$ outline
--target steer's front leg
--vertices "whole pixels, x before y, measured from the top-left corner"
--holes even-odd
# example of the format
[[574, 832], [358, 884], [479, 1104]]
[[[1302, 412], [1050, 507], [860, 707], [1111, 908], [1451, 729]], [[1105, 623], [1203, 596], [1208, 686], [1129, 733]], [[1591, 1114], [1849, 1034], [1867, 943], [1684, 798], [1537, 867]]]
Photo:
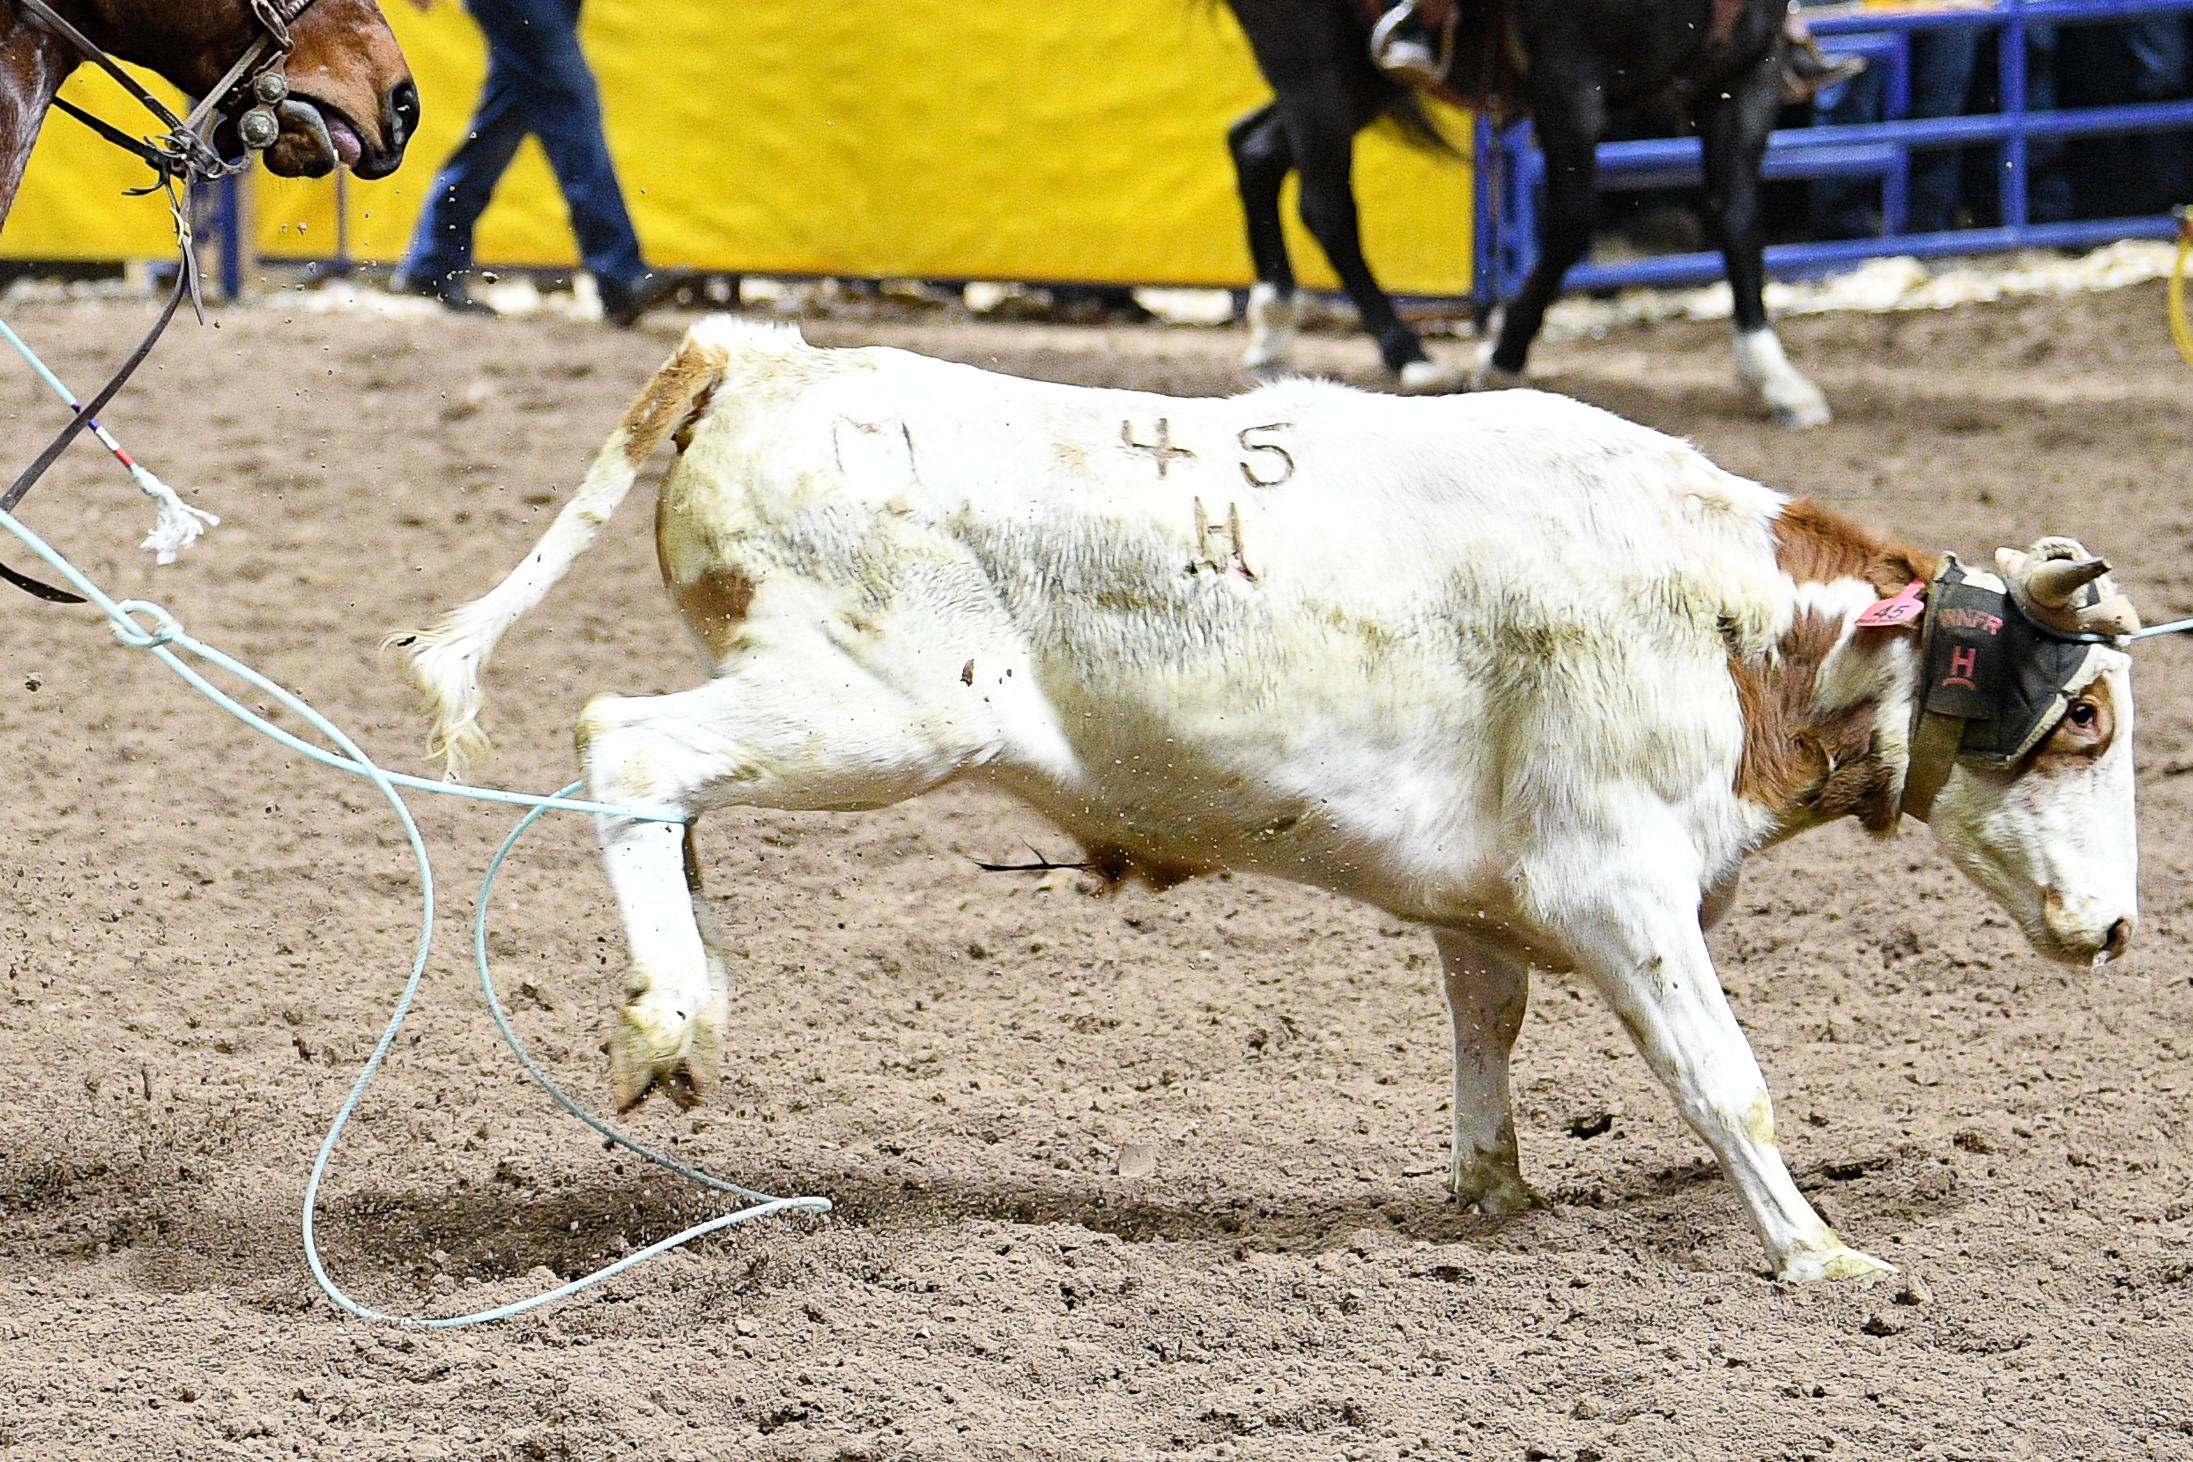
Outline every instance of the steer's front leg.
[[1655, 1074], [1671, 1091], [1684, 1118], [1712, 1150], [1743, 1201], [1779, 1278], [1791, 1280], [1855, 1278], [1893, 1272], [1893, 1266], [1847, 1246], [1807, 1203], [1790, 1177], [1777, 1144], [1771, 1100], [1751, 1050], [1725, 999], [1700, 929], [1700, 885], [1687, 841], [1667, 817], [1668, 826], [1643, 828], [1627, 848], [1572, 847], [1527, 871], [1541, 914], [1606, 996]]

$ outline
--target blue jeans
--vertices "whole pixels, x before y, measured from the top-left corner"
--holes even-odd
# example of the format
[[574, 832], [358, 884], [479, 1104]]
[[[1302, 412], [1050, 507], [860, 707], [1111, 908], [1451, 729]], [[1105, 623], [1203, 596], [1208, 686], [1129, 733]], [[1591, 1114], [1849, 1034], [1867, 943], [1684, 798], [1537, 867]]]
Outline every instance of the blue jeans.
[[[1962, 115], [1976, 64], [1980, 36], [1977, 28], [1955, 27], [1916, 34], [1912, 41], [1910, 117], [1936, 118]], [[1935, 232], [1949, 228], [1960, 197], [1958, 153], [1952, 149], [1913, 153], [1909, 177], [1907, 233]], [[1865, 237], [1878, 232], [1868, 208], [1874, 185], [1854, 179], [1828, 178], [1813, 183], [1813, 209], [1816, 227], [1829, 237]], [[1882, 121], [1887, 79], [1884, 66], [1873, 66], [1850, 81], [1824, 91], [1815, 106], [1820, 124]]]
[[579, 0], [464, 0], [489, 42], [489, 72], [468, 134], [434, 179], [401, 270], [410, 281], [438, 281], [472, 266], [474, 226], [526, 135], [539, 137], [563, 193], [586, 267], [600, 280], [629, 285], [647, 272], [604, 139], [599, 96], [578, 41]]
[[[2193, 58], [2189, 58], [2189, 23], [2184, 15], [2167, 15], [2124, 24], [2122, 34], [2131, 59], [2131, 101], [2146, 102], [2184, 97], [2193, 78]], [[2158, 211], [2174, 203], [2188, 201], [2186, 194], [2193, 181], [2188, 176], [2189, 152], [2187, 135], [2183, 132], [2126, 137], [2135, 176], [2146, 184], [2130, 203], [2134, 212]]]

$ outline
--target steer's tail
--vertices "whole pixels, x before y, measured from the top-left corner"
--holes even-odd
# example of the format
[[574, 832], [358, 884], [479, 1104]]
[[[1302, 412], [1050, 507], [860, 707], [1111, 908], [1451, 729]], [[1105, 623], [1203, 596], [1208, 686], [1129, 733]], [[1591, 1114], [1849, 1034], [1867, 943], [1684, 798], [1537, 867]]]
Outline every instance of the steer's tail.
[[430, 755], [442, 759], [452, 776], [486, 762], [492, 746], [477, 722], [484, 702], [479, 675], [500, 639], [520, 618], [538, 604], [588, 548], [625, 497], [650, 453], [687, 418], [695, 401], [719, 382], [729, 357], [726, 348], [697, 328], [652, 378], [601, 449], [576, 492], [522, 563], [486, 596], [450, 612], [429, 630], [391, 635], [383, 647], [401, 649], [408, 674], [421, 690], [430, 722]]

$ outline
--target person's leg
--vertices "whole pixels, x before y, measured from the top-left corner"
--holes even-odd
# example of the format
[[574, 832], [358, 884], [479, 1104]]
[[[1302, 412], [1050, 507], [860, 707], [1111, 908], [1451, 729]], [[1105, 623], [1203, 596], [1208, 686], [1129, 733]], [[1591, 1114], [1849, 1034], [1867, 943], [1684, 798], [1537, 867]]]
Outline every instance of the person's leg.
[[510, 53], [498, 43], [495, 30], [488, 29], [489, 69], [481, 96], [465, 137], [434, 178], [399, 272], [415, 287], [427, 292], [448, 287], [452, 278], [471, 267], [475, 226], [527, 132], [529, 114], [522, 77], [512, 68]]
[[[2130, 100], [2137, 102], [2168, 100], [2186, 95], [2188, 83], [2188, 21], [2184, 15], [2163, 15], [2125, 24], [2122, 33], [2131, 59]], [[2161, 133], [2128, 138], [2136, 184], [2129, 208], [2136, 213], [2158, 212], [2186, 199], [2188, 151], [2185, 133]]]
[[[1832, 239], [1871, 237], [1880, 230], [1871, 212], [1872, 201], [1879, 191], [1877, 181], [1844, 177], [1815, 178], [1811, 185], [1811, 214], [1815, 234]], [[1887, 80], [1885, 68], [1871, 67], [1852, 78], [1824, 88], [1814, 102], [1814, 120], [1817, 125], [1869, 123], [1882, 120]]]
[[[2073, 198], [2062, 138], [2033, 138], [2028, 145], [2028, 218], [2034, 224], [2067, 221], [2073, 216]], [[2057, 106], [2058, 31], [2055, 26], [2029, 26], [2027, 30], [2027, 103], [2029, 112], [2053, 111]]]
[[[1916, 118], [1950, 117], [1962, 114], [1976, 64], [1980, 35], [1978, 28], [1953, 27], [1922, 34], [1914, 39], [1911, 115]], [[1940, 149], [1914, 155], [1910, 184], [1910, 231], [1920, 233], [1941, 231], [1952, 227], [1960, 197], [1958, 152], [1954, 149]]]
[[507, 43], [510, 67], [523, 81], [528, 129], [539, 138], [565, 198], [585, 266], [606, 286], [631, 286], [647, 273], [604, 137], [598, 90], [578, 41], [579, 0], [469, 0], [485, 28], [494, 15], [494, 28]]

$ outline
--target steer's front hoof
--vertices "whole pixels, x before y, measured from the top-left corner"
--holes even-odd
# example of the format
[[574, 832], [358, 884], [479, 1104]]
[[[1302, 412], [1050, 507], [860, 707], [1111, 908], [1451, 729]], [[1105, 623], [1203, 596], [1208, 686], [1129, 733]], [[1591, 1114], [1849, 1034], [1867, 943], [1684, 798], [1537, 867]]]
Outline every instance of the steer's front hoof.
[[1849, 1280], [1872, 1281], [1898, 1273], [1896, 1266], [1839, 1243], [1821, 1247], [1801, 1250], [1786, 1259], [1776, 1277], [1789, 1282], [1811, 1282], [1823, 1280]]

